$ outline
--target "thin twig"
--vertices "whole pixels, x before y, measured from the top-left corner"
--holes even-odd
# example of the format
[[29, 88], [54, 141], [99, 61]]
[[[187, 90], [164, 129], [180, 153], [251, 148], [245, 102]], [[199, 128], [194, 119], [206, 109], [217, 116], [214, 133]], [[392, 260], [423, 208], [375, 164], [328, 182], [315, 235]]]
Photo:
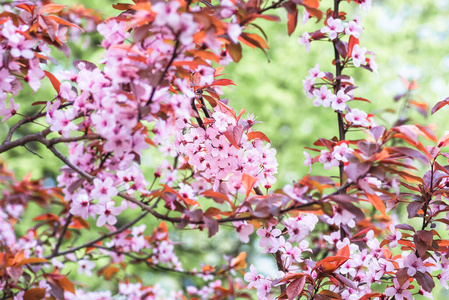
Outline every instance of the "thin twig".
[[52, 253], [52, 254], [45, 257], [46, 259], [50, 259], [54, 257], [65, 255], [79, 250], [85, 248], [90, 247], [99, 242], [107, 238], [111, 237], [120, 233], [124, 231], [135, 224], [148, 214], [147, 210], [140, 215], [140, 216], [133, 220], [132, 220], [113, 232], [108, 233], [82, 245], [60, 252], [56, 253]]
[[64, 238], [65, 234], [68, 229], [69, 225], [71, 222], [73, 215], [71, 214], [70, 213], [63, 228], [56, 245], [52, 253], [52, 255], [57, 255], [60, 247]]

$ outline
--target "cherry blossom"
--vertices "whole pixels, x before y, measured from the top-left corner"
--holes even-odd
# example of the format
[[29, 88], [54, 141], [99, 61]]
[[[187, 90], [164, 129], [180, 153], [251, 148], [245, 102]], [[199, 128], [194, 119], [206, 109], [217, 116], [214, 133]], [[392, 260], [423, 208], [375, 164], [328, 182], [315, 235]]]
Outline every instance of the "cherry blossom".
[[352, 57], [354, 66], [356, 67], [360, 67], [360, 65], [365, 63], [366, 58], [365, 55], [367, 51], [366, 47], [361, 47], [357, 44], [355, 45], [354, 46], [352, 52]]
[[315, 97], [313, 101], [313, 105], [315, 106], [319, 106], [328, 107], [331, 105], [332, 97], [332, 92], [326, 87], [328, 86], [323, 85], [320, 89], [316, 89], [312, 92]]
[[341, 112], [345, 111], [346, 107], [346, 104], [344, 104], [352, 98], [348, 95], [342, 90], [341, 90], [336, 94], [337, 95], [333, 94], [330, 96], [330, 100], [332, 104], [332, 108], [336, 111]]
[[333, 40], [337, 38], [338, 34], [344, 31], [344, 28], [340, 19], [334, 19], [333, 17], [329, 17], [326, 22], [327, 22], [327, 26], [323, 27], [321, 30], [322, 33], [327, 33], [330, 39]]
[[311, 45], [310, 42], [310, 37], [309, 33], [305, 32], [304, 32], [298, 40], [298, 43], [305, 46], [308, 53], [310, 50]]
[[333, 153], [330, 152], [326, 150], [321, 150], [321, 154], [319, 158], [319, 162], [323, 164], [324, 164], [324, 169], [330, 170], [332, 167], [338, 167], [339, 165], [339, 161], [334, 157]]
[[407, 299], [411, 299], [412, 295], [410, 291], [407, 290], [410, 284], [408, 280], [403, 283], [401, 287], [398, 282], [398, 278], [394, 278], [393, 280], [394, 286], [386, 288], [385, 293], [385, 295], [390, 296], [394, 296], [396, 300], [397, 299], [400, 300]]
[[4, 102], [0, 102], [0, 116], [4, 117], [3, 118], [2, 121], [4, 122], [13, 116], [17, 114], [18, 108], [19, 110], [20, 105], [19, 103], [15, 103], [13, 98], [11, 96], [10, 101], [10, 106], [11, 107], [7, 108]]
[[356, 108], [353, 109], [345, 115], [345, 119], [349, 122], [350, 122], [354, 125], [359, 125], [364, 127], [368, 127], [370, 124], [370, 123], [367, 118], [368, 116], [365, 112]]
[[80, 274], [84, 273], [86, 275], [90, 277], [92, 276], [92, 270], [95, 266], [96, 265], [95, 262], [87, 260], [88, 259], [83, 259], [78, 261], [78, 273]]

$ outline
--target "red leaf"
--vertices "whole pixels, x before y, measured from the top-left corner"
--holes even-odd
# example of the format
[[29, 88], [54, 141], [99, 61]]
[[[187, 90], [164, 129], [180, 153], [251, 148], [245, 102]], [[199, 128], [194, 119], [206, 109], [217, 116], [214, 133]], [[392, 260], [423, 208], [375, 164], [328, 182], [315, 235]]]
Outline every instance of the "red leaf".
[[306, 281], [306, 280], [305, 276], [303, 276], [298, 279], [296, 279], [287, 286], [286, 292], [289, 300], [293, 300], [301, 294], [304, 288]]
[[228, 129], [224, 134], [229, 141], [235, 148], [240, 149], [240, 143], [243, 133], [243, 126], [239, 125], [234, 125], [236, 126], [232, 126], [228, 127]]
[[[361, 97], [354, 97], [354, 100], [357, 100], [366, 102], [371, 103], [369, 100]], [[349, 54], [348, 55], [349, 57]]]
[[265, 142], [271, 143], [271, 142], [267, 136], [263, 133], [258, 131], [251, 131], [253, 132], [249, 132], [247, 136], [248, 136], [248, 140], [251, 140], [257, 138], [263, 141], [267, 141]]
[[382, 293], [370, 293], [368, 294], [367, 294], [360, 298], [359, 300], [367, 300], [375, 297], [379, 297], [383, 295]]
[[219, 228], [219, 222], [216, 220], [210, 217], [204, 215], [203, 218], [204, 223], [208, 229], [209, 233], [208, 238], [209, 236], [209, 238], [213, 236], [218, 232]]
[[262, 18], [266, 20], [271, 21], [280, 22], [281, 20], [278, 16], [272, 15], [268, 15], [260, 14], [255, 16], [257, 16], [257, 18]]
[[447, 134], [443, 136], [438, 140], [438, 146], [436, 147], [442, 148], [449, 144], [449, 134]]
[[57, 13], [64, 9], [67, 6], [63, 5], [60, 5], [51, 3], [42, 7], [41, 11], [40, 12], [41, 14], [48, 13]]
[[133, 6], [133, 4], [119, 3], [112, 5], [114, 9], [121, 10], [127, 10], [132, 8]]
[[434, 107], [432, 108], [431, 113], [432, 115], [437, 111], [443, 107], [449, 104], [449, 97], [445, 99], [436, 103]]
[[27, 11], [31, 14], [33, 14], [34, 9], [35, 5], [20, 4], [15, 7], [21, 8]]
[[353, 36], [351, 35], [349, 39], [348, 48], [348, 57], [351, 57], [352, 55], [353, 47], [357, 44], [359, 44], [359, 40]]
[[47, 17], [50, 18], [56, 22], [57, 23], [61, 25], [72, 27], [76, 28], [83, 32], [85, 31], [80, 27], [77, 25], [66, 20], [56, 16], [51, 15]]
[[23, 296], [23, 299], [26, 300], [35, 300], [44, 299], [46, 294], [46, 290], [42, 288], [34, 288], [27, 290]]
[[255, 183], [258, 179], [248, 174], [244, 173], [242, 176], [242, 183], [246, 190], [246, 198], [249, 195]]
[[415, 90], [419, 88], [419, 86], [416, 82], [416, 80], [408, 80], [404, 78], [402, 76], [400, 77], [403, 83], [407, 89], [408, 90]]
[[61, 84], [57, 78], [52, 74], [49, 72], [44, 70], [45, 74], [50, 80], [52, 85], [59, 95], [60, 90], [60, 86]]
[[230, 44], [226, 44], [226, 50], [229, 54], [233, 60], [235, 62], [239, 62], [242, 57], [242, 48], [240, 43], [235, 44], [233, 43], [228, 43]]
[[371, 194], [367, 193], [366, 195], [369, 202], [373, 205], [375, 209], [379, 211], [385, 216], [386, 214], [386, 209], [385, 205], [381, 199], [375, 194]]
[[200, 194], [206, 197], [214, 199], [215, 201], [219, 203], [223, 203], [225, 201], [229, 202], [231, 205], [231, 203], [227, 196], [221, 193], [213, 191], [214, 190], [208, 190], [203, 192]]
[[335, 43], [335, 46], [338, 52], [342, 58], [347, 58], [348, 56], [348, 44], [346, 42], [342, 41], [339, 39], [337, 39]]
[[349, 247], [347, 244], [346, 246], [342, 248], [337, 252], [336, 256], [350, 257], [350, 252]]
[[252, 48], [258, 47], [259, 48], [263, 50], [264, 49], [268, 49], [269, 47], [265, 40], [261, 37], [258, 35], [254, 33], [249, 33], [243, 32], [239, 38], [240, 41], [249, 46]]
[[289, 2], [285, 2], [281, 5], [287, 10], [288, 16], [288, 35], [291, 35], [294, 31], [297, 25], [298, 17], [298, 9], [296, 4], [291, 1], [287, 1]]
[[414, 276], [420, 286], [426, 291], [430, 293], [431, 293], [433, 289], [435, 286], [435, 282], [431, 275], [430, 275], [426, 272], [427, 273], [423, 273], [418, 271]]
[[210, 85], [213, 86], [221, 86], [236, 85], [232, 80], [228, 79], [219, 79], [215, 81]]

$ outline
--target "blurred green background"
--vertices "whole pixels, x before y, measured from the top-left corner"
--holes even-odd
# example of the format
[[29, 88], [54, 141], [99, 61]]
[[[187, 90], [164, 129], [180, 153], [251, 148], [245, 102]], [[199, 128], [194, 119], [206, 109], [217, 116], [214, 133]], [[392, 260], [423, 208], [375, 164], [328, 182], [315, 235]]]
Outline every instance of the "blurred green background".
[[[283, 21], [279, 23], [258, 21], [268, 37], [270, 63], [260, 50], [244, 47], [244, 54], [240, 64], [230, 64], [225, 70], [227, 77], [233, 80], [238, 86], [224, 89], [224, 96], [237, 111], [244, 107], [249, 113], [254, 113], [262, 124], [258, 124], [256, 129], [264, 132], [271, 139], [273, 147], [277, 149], [277, 157], [279, 162], [278, 187], [306, 175], [309, 169], [303, 165], [303, 151], [305, 146], [311, 146], [318, 137], [331, 138], [338, 134], [337, 117], [330, 109], [312, 107], [312, 101], [305, 96], [302, 87], [302, 81], [307, 75], [309, 69], [320, 63], [322, 71], [334, 71], [332, 64], [333, 50], [330, 43], [314, 42], [309, 53], [296, 41], [303, 32], [316, 31], [320, 27], [312, 20], [305, 26], [299, 25], [291, 37], [287, 36], [286, 17], [284, 11], [278, 11]], [[356, 9], [355, 5], [342, 1], [341, 8], [348, 12], [349, 17], [360, 14], [365, 31], [361, 35], [360, 44], [376, 54], [376, 60], [379, 66], [379, 73], [371, 73], [362, 69], [349, 69], [343, 73], [355, 77], [355, 83], [359, 88], [354, 91], [355, 95], [369, 99], [372, 104], [362, 102], [350, 103], [351, 108], [358, 107], [379, 114], [376, 124], [390, 126], [396, 121], [398, 116], [396, 112], [401, 104], [392, 100], [394, 96], [406, 90], [398, 76], [417, 80], [421, 88], [411, 95], [414, 100], [427, 102], [430, 108], [437, 102], [449, 96], [449, 27], [447, 21], [449, 14], [449, 0], [391, 1], [373, 1], [373, 8], [369, 13]], [[43, 158], [38, 157], [23, 149], [18, 149], [2, 155], [2, 159], [7, 161], [8, 166], [22, 176], [31, 171], [33, 178], [47, 177], [50, 185], [61, 164], [53, 160], [48, 152], [36, 145], [31, 145]], [[240, 251], [250, 251], [249, 246], [243, 245], [231, 238], [232, 234], [224, 232], [208, 241], [203, 233], [192, 234], [181, 230], [170, 237], [174, 240], [183, 240], [186, 249], [191, 246], [209, 254], [201, 258], [201, 263], [215, 263], [221, 260], [221, 254], [213, 249], [219, 243], [223, 253], [234, 255]], [[427, 119], [410, 109], [409, 114], [413, 122], [438, 124], [437, 132], [440, 137], [449, 127], [446, 108]], [[29, 114], [26, 103], [53, 98], [55, 93], [49, 82], [44, 82], [48, 88], [33, 95], [30, 90], [15, 99], [22, 104], [20, 113]], [[112, 16], [116, 13], [111, 5], [114, 1], [101, 0], [91, 1], [61, 1], [56, 2], [63, 4], [82, 3], [87, 7], [101, 10], [105, 16]], [[73, 44], [73, 59], [84, 59], [96, 62], [103, 53], [93, 47], [87, 48]], [[198, 265], [198, 252], [192, 251], [181, 259], [186, 262], [186, 267]], [[13, 118], [6, 123], [0, 123], [0, 140], [4, 138], [8, 129], [19, 118]], [[265, 271], [269, 273], [274, 262], [261, 256], [250, 262], [268, 266]], [[449, 293], [438, 290], [434, 294], [434, 299], [443, 299]], [[96, 34], [90, 36], [93, 45], [99, 44], [102, 39]], [[24, 127], [18, 134], [25, 134], [40, 127]], [[64, 59], [62, 64], [52, 69], [71, 67], [70, 61]], [[89, 278], [91, 285], [98, 287], [106, 283]], [[149, 272], [142, 275], [144, 280], [154, 281], [153, 274]], [[168, 273], [164, 278], [166, 285], [175, 284]], [[320, 174], [323, 170], [315, 165], [311, 174]], [[64, 56], [52, 49], [52, 54], [59, 60]], [[149, 169], [156, 163], [151, 161], [147, 164]], [[95, 236], [95, 229], [85, 236]], [[331, 1], [323, 0], [323, 6]], [[80, 277], [81, 282], [88, 279]]]

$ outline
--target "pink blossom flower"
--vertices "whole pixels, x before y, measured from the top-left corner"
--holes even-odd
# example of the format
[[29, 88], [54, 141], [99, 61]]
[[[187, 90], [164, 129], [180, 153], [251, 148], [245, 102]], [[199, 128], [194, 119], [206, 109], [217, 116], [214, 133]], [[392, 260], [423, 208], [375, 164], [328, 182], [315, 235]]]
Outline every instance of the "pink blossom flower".
[[362, 26], [355, 20], [353, 20], [346, 24], [345, 32], [347, 35], [351, 35], [355, 37], [355, 38], [359, 38], [363, 30]]
[[345, 94], [346, 93], [342, 90], [339, 90], [337, 94], [333, 94], [330, 96], [330, 100], [332, 104], [332, 107], [335, 111], [342, 112], [346, 109], [346, 102], [350, 100], [351, 98], [349, 95]]
[[304, 32], [298, 40], [298, 42], [300, 45], [304, 45], [306, 47], [306, 51], [309, 52], [310, 50], [311, 45], [310, 42], [311, 41], [310, 36], [308, 32]]
[[390, 240], [389, 245], [392, 249], [393, 248], [397, 247], [398, 243], [398, 242], [402, 237], [402, 233], [399, 231], [397, 231], [393, 223], [392, 225], [391, 223], [390, 227], [389, 227], [392, 234], [387, 238]]
[[83, 259], [79, 261], [78, 262], [78, 273], [81, 274], [83, 273], [90, 277], [91, 275], [92, 277], [92, 270], [95, 266], [96, 265], [95, 262], [87, 260], [88, 259]]
[[97, 199], [98, 199], [100, 203], [105, 203], [111, 200], [111, 198], [117, 195], [118, 191], [111, 177], [107, 177], [104, 181], [98, 178], [95, 178], [93, 182], [94, 184], [94, 190], [93, 188], [90, 194], [92, 198]]
[[96, 213], [101, 216], [99, 216], [96, 223], [98, 227], [102, 227], [103, 225], [107, 223], [110, 225], [115, 225], [117, 221], [117, 220], [116, 216], [120, 214], [122, 210], [121, 207], [115, 207], [115, 202], [113, 201], [108, 201], [108, 202], [101, 204], [97, 204], [95, 207]]
[[263, 279], [263, 276], [258, 274], [256, 269], [253, 265], [250, 266], [250, 271], [246, 273], [245, 272], [244, 279], [245, 281], [249, 282], [248, 287], [248, 288], [252, 288], [254, 286], [262, 279]]
[[249, 236], [253, 233], [254, 229], [254, 227], [252, 224], [245, 222], [247, 221], [242, 221], [240, 222], [233, 222], [233, 224], [235, 227], [236, 231], [238, 234], [240, 240], [244, 243], [248, 243], [249, 241]]
[[340, 33], [344, 31], [344, 28], [340, 19], [334, 19], [333, 17], [329, 17], [327, 20], [327, 26], [323, 27], [321, 30], [322, 33], [327, 33], [330, 39], [333, 40], [338, 37], [338, 33]]
[[365, 55], [367, 51], [366, 47], [360, 47], [359, 44], [355, 44], [352, 51], [352, 57], [354, 66], [356, 67], [360, 67], [361, 64], [365, 64], [366, 57], [365, 56]]
[[332, 168], [333, 167], [338, 167], [339, 165], [339, 161], [334, 157], [332, 153], [326, 150], [321, 150], [321, 154], [319, 158], [319, 162], [324, 164], [324, 169], [328, 170]]
[[324, 85], [319, 89], [315, 89], [313, 92], [314, 97], [315, 95], [315, 99], [313, 100], [313, 104], [314, 106], [318, 106], [329, 107], [331, 104], [331, 98], [332, 92], [327, 88], [328, 87]]
[[264, 278], [257, 282], [258, 283], [254, 286], [257, 290], [257, 295], [259, 298], [260, 299], [268, 299], [269, 294], [271, 290], [272, 284], [272, 280], [271, 280], [267, 278]]
[[31, 49], [33, 48], [36, 43], [34, 40], [26, 40], [24, 36], [22, 35], [18, 35], [19, 38], [15, 41], [10, 40], [10, 44], [11, 48], [10, 52], [12, 56], [16, 58], [23, 57], [27, 59], [31, 59], [34, 58], [34, 53]]
[[368, 114], [363, 111], [356, 108], [355, 108], [345, 115], [345, 119], [349, 122], [353, 123], [353, 125], [359, 125], [364, 127], [368, 127], [370, 124], [368, 120], [367, 121]]
[[311, 172], [312, 168], [313, 160], [311, 156], [308, 152], [304, 151], [303, 152], [303, 153], [305, 157], [304, 164], [305, 166], [309, 166], [309, 173]]
[[412, 295], [411, 292], [407, 290], [410, 284], [410, 283], [407, 279], [402, 286], [399, 285], [397, 277], [393, 279], [394, 286], [386, 288], [385, 293], [385, 295], [390, 296], [394, 296], [396, 300], [411, 299]]
[[307, 79], [317, 79], [325, 77], [325, 73], [320, 70], [320, 66], [319, 63], [317, 63], [314, 68], [313, 68], [308, 71], [309, 75], [308, 74]]
[[78, 129], [77, 128], [77, 126], [71, 121], [75, 119], [76, 115], [73, 109], [71, 108], [70, 108], [64, 111], [60, 110], [58, 110], [54, 111], [53, 116], [51, 120], [51, 125], [50, 129], [53, 131], [57, 132], [61, 132], [61, 135], [65, 137], [69, 137], [70, 131]]
[[11, 92], [12, 88], [12, 84], [15, 80], [15, 77], [11, 74], [10, 73], [8, 69], [4, 68], [3, 68], [1, 69], [0, 70], [0, 92], [2, 92], [2, 98], [6, 98], [6, 94], [1, 91], [10, 92]]
[[332, 155], [336, 160], [344, 162], [347, 162], [348, 160], [345, 155], [353, 152], [353, 149], [349, 148], [347, 143], [342, 143], [339, 145], [335, 146], [333, 150]]
[[231, 40], [234, 44], [237, 44], [238, 42], [238, 38], [242, 32], [242, 27], [237, 23], [232, 23], [228, 26], [227, 33], [228, 35]]
[[[371, 8], [372, 2], [372, 0], [356, 0], [357, 4], [358, 2], [360, 6], [360, 9], [364, 9], [367, 13]], [[401, 300], [400, 298], [399, 300]]]
[[86, 191], [87, 190], [82, 189], [82, 190], [72, 196], [73, 201], [71, 205], [70, 213], [77, 216], [81, 216], [83, 219], [87, 219], [89, 215], [90, 204], [91, 202], [90, 198]]
[[273, 247], [270, 252], [271, 253], [272, 253], [276, 252], [279, 248], [279, 242], [277, 238], [277, 237], [281, 235], [281, 230], [276, 228], [276, 229], [259, 228], [256, 233], [257, 233], [257, 235], [261, 237], [261, 239], [259, 243], [259, 246], [264, 247], [271, 246]]
[[413, 253], [410, 253], [404, 260], [404, 265], [407, 269], [407, 273], [409, 276], [413, 276], [417, 273], [415, 272], [420, 272], [424, 273], [426, 272], [426, 268], [424, 265], [423, 261]]
[[10, 118], [16, 114], [20, 106], [20, 104], [19, 103], [15, 104], [14, 100], [11, 96], [10, 101], [10, 106], [11, 107], [7, 108], [5, 103], [0, 101], [0, 116], [4, 117], [3, 118], [3, 122], [7, 121]]

